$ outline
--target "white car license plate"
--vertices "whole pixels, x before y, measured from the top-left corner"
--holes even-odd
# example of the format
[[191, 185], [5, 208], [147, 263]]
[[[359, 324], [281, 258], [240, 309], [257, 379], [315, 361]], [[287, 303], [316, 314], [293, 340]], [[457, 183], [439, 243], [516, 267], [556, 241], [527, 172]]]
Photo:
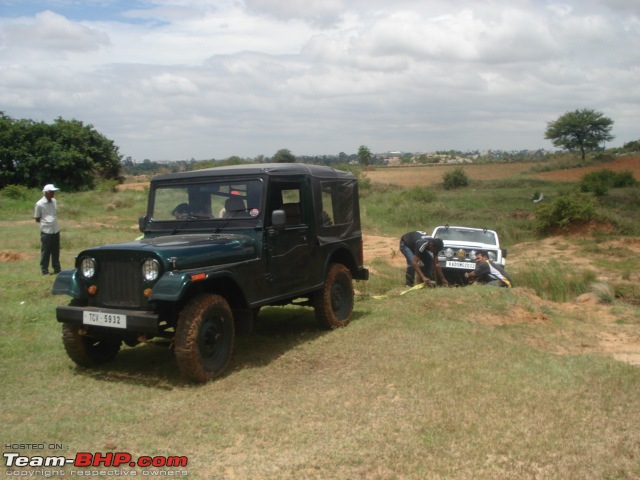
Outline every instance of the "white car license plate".
[[101, 312], [83, 311], [83, 324], [115, 328], [127, 329], [127, 315]]
[[468, 262], [450, 261], [446, 261], [445, 266], [445, 267], [452, 268], [460, 268], [464, 269], [473, 270], [475, 269], [475, 263]]

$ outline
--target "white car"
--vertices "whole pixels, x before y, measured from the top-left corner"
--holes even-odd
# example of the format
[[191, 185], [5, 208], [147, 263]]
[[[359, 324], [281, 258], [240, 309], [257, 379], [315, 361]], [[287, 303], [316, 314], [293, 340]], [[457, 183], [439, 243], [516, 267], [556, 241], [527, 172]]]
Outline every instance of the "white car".
[[486, 250], [492, 262], [505, 266], [507, 253], [506, 249], [501, 249], [498, 235], [495, 231], [486, 229], [444, 225], [436, 227], [431, 237], [443, 239], [444, 247], [438, 254], [438, 261], [449, 283], [455, 285], [462, 285], [467, 283], [464, 277], [465, 273], [474, 270], [476, 266], [475, 253], [479, 250]]

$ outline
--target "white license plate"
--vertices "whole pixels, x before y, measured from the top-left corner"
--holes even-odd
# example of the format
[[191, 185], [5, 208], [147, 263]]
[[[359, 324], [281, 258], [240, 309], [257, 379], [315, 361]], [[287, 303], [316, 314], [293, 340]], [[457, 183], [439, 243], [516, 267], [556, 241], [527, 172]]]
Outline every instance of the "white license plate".
[[115, 328], [127, 329], [127, 315], [102, 312], [83, 311], [83, 324]]
[[466, 262], [452, 261], [446, 261], [445, 266], [445, 267], [452, 268], [460, 268], [464, 269], [473, 270], [475, 269], [475, 263]]

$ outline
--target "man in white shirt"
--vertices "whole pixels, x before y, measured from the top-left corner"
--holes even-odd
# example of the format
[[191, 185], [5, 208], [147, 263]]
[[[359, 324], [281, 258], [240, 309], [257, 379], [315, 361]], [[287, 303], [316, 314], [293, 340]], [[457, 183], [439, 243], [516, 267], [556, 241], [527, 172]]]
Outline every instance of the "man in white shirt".
[[54, 197], [55, 193], [59, 189], [52, 184], [47, 184], [43, 189], [43, 196], [35, 205], [35, 211], [34, 215], [35, 221], [40, 224], [41, 246], [41, 255], [40, 264], [42, 275], [49, 275], [49, 261], [53, 269], [53, 274], [59, 273], [61, 269], [59, 257], [60, 251], [60, 228], [57, 217], [57, 203]]

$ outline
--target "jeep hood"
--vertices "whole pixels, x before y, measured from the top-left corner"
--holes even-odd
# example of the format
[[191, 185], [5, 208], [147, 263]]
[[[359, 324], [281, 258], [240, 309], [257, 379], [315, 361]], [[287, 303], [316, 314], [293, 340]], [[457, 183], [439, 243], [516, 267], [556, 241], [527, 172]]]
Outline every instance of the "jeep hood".
[[163, 236], [144, 239], [138, 241], [100, 246], [85, 250], [82, 254], [87, 254], [116, 256], [120, 253], [124, 255], [128, 252], [132, 252], [154, 254], [162, 259], [166, 266], [172, 265], [174, 269], [186, 269], [204, 266], [220, 265], [239, 262], [258, 258], [258, 249], [256, 240], [250, 236], [238, 234], [188, 234], [182, 235]]

